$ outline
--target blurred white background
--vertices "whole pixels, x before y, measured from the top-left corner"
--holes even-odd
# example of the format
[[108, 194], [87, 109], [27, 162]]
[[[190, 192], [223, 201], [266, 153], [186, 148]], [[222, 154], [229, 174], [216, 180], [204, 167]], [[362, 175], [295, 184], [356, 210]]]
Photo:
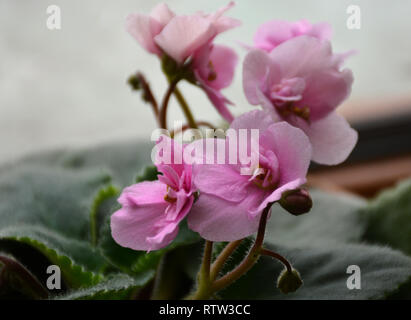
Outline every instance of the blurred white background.
[[[127, 138], [137, 138], [148, 139], [156, 125], [150, 107], [142, 103], [137, 93], [131, 91], [126, 82], [127, 78], [138, 69], [147, 76], [159, 100], [166, 87], [166, 83], [160, 71], [157, 58], [146, 53], [124, 30], [124, 17], [133, 11], [147, 13], [160, 1], [134, 0], [101, 1], [95, 0], [0, 0], [0, 162], [11, 160], [30, 152], [58, 147], [86, 145]], [[334, 28], [333, 45], [335, 51], [358, 50], [358, 54], [350, 59], [347, 64], [354, 71], [355, 81], [352, 95], [345, 108], [361, 108], [361, 103], [353, 102], [408, 96], [411, 91], [411, 0], [341, 0], [337, 1], [321, 0], [237, 0], [237, 6], [227, 14], [243, 21], [242, 27], [230, 31], [218, 37], [216, 41], [233, 46], [242, 58], [245, 52], [237, 42], [251, 43], [252, 37], [259, 24], [272, 19], [296, 20], [304, 18], [313, 22], [328, 21]], [[200, 90], [184, 84], [181, 88], [195, 113], [197, 119], [208, 120], [215, 123], [221, 119]], [[229, 0], [171, 0], [166, 2], [177, 13], [191, 13], [198, 10], [211, 12], [226, 4]], [[233, 112], [239, 114], [252, 108], [247, 103], [242, 91], [240, 64], [232, 86], [224, 91], [227, 97], [236, 103]], [[46, 8], [53, 3], [61, 8], [62, 20], [62, 30], [49, 31], [46, 26]], [[349, 30], [346, 26], [347, 15], [346, 10], [352, 4], [361, 6], [361, 30]], [[170, 107], [170, 121], [183, 118], [176, 104]]]

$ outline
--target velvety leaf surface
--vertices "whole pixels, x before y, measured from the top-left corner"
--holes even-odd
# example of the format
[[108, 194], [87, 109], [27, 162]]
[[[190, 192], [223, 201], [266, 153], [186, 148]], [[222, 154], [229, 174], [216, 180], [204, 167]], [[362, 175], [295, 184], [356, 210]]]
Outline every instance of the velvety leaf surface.
[[273, 206], [270, 218], [267, 225], [266, 240], [273, 243], [284, 246], [293, 247], [317, 246], [355, 242], [360, 239], [365, 227], [365, 221], [361, 219], [358, 214], [358, 210], [366, 206], [366, 201], [358, 197], [346, 194], [329, 194], [316, 190], [309, 190], [313, 201], [313, 207], [310, 212], [299, 216], [291, 215], [277, 204]]
[[411, 256], [411, 180], [407, 180], [402, 182], [395, 187], [385, 191], [372, 201], [361, 213], [366, 224], [366, 228], [363, 237], [365, 241], [387, 245], [400, 250]]
[[[226, 299], [380, 299], [395, 293], [399, 286], [407, 281], [411, 275], [411, 259], [399, 252], [383, 247], [360, 245], [347, 245], [333, 246], [328, 248], [324, 247], [307, 248], [303, 249], [280, 247], [268, 244], [267, 247], [281, 254], [289, 259], [295, 268], [299, 271], [304, 282], [303, 286], [296, 292], [284, 295], [276, 287], [276, 280], [283, 267], [279, 262], [268, 257], [262, 257], [254, 267], [242, 278], [221, 293], [222, 297]], [[349, 290], [346, 284], [349, 276], [346, 272], [349, 265], [358, 265], [361, 270], [361, 290]]]
[[[0, 239], [18, 241], [29, 245], [43, 254], [52, 263], [60, 266], [64, 279], [69, 286], [78, 287], [91, 285], [99, 281], [100, 277], [97, 273], [103, 268], [105, 262], [99, 252], [90, 246], [90, 207], [96, 191], [101, 186], [107, 183], [110, 179], [106, 172], [100, 169], [90, 169], [76, 170], [36, 165], [21, 165], [2, 172], [0, 176], [0, 230]], [[6, 247], [0, 241], [0, 248], [7, 251]]]
[[87, 288], [70, 292], [65, 295], [58, 296], [57, 299], [64, 300], [87, 300], [91, 299], [98, 300], [114, 300], [131, 299], [134, 292], [148, 282], [154, 276], [154, 271], [139, 274], [139, 277], [131, 277], [124, 274], [116, 274], [112, 275], [106, 280], [92, 287]]
[[62, 167], [68, 169], [104, 168], [112, 178], [112, 183], [121, 187], [135, 183], [135, 178], [147, 165], [152, 163], [151, 158], [151, 150], [155, 144], [147, 140], [143, 141], [124, 141], [106, 144], [98, 146], [91, 146], [87, 148], [71, 149], [68, 148], [64, 149], [34, 154], [24, 158], [17, 162], [4, 165], [0, 168], [0, 175], [3, 171], [7, 171], [11, 168], [28, 164], [33, 167], [33, 165]]

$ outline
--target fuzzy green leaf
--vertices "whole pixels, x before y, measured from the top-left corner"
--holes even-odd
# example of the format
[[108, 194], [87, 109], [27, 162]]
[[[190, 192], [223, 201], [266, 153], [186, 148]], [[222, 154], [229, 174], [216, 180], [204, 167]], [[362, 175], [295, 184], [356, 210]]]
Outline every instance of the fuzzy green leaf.
[[411, 256], [411, 180], [407, 180], [402, 182], [395, 187], [385, 191], [370, 203], [362, 212], [363, 218], [367, 225], [363, 237], [363, 239], [369, 242], [387, 245], [400, 250]]
[[155, 272], [151, 271], [139, 275], [139, 277], [131, 277], [124, 274], [116, 274], [112, 275], [106, 280], [86, 289], [74, 290], [65, 295], [58, 296], [57, 299], [62, 300], [120, 300], [131, 299], [134, 292], [146, 284], [153, 276]]

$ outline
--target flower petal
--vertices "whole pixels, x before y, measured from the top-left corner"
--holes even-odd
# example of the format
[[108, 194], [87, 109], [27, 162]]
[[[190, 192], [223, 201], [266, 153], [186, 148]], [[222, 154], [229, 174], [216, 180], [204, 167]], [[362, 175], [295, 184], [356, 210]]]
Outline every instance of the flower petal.
[[179, 63], [182, 63], [185, 59], [191, 55], [199, 48], [208, 42], [215, 35], [210, 21], [198, 15], [194, 15], [192, 16], [176, 16], [170, 20], [170, 21], [164, 28], [161, 33], [154, 38], [155, 42], [170, 56]]
[[167, 191], [167, 186], [159, 181], [143, 181], [145, 182], [138, 183], [125, 188], [122, 192], [118, 200], [119, 203], [124, 206], [143, 205], [158, 204], [164, 202], [164, 197]]
[[286, 183], [280, 187], [275, 190], [261, 202], [254, 212], [251, 212], [252, 216], [253, 215], [259, 214], [269, 203], [275, 202], [281, 199], [283, 193], [287, 191], [294, 190], [298, 188], [305, 183], [306, 183], [306, 179], [305, 177], [303, 178], [298, 178], [289, 182]]
[[271, 125], [260, 137], [260, 143], [262, 147], [268, 150], [273, 150], [279, 162], [280, 174], [280, 186], [297, 179], [302, 179], [306, 176], [312, 155], [312, 150], [310, 142], [305, 133], [300, 129], [292, 126], [286, 122], [280, 122]]
[[228, 47], [220, 45], [214, 45], [212, 49], [209, 57], [209, 61], [211, 61], [213, 67], [216, 74], [216, 78], [212, 81], [207, 81], [208, 85], [218, 90], [225, 88], [231, 84], [234, 76], [235, 69], [238, 59], [235, 51]]
[[213, 88], [204, 83], [200, 84], [204, 90], [204, 91], [209, 99], [220, 114], [227, 122], [231, 123], [234, 119], [234, 117], [230, 111], [227, 106], [227, 104], [233, 104], [223, 95], [222, 95], [220, 91]]
[[241, 21], [233, 18], [228, 17], [224, 17], [223, 15], [226, 11], [230, 9], [235, 5], [235, 1], [230, 1], [230, 3], [226, 6], [219, 9], [214, 13], [206, 16], [212, 22], [215, 29], [216, 34], [221, 33], [230, 29], [241, 25]]
[[161, 242], [153, 243], [148, 242], [146, 238], [154, 237], [159, 234], [159, 230], [155, 225], [160, 223], [165, 216], [164, 212], [168, 204], [165, 202], [161, 203], [143, 206], [125, 206], [121, 209], [115, 212], [111, 217], [111, 227], [113, 239], [122, 246], [137, 250], [156, 250], [166, 246], [170, 243], [177, 233], [177, 230], [166, 230], [168, 236], [164, 236]]
[[296, 106], [309, 106], [310, 110], [310, 120], [313, 121], [317, 120], [325, 116], [330, 112], [331, 112], [347, 98], [350, 94], [353, 81], [353, 76], [351, 70], [345, 69], [341, 71], [330, 69], [326, 69], [310, 76], [306, 80], [307, 86], [304, 93], [304, 99], [301, 101], [296, 103]]
[[269, 56], [266, 52], [259, 50], [251, 50], [246, 56], [243, 63], [243, 89], [245, 93], [246, 97], [250, 104], [256, 105], [260, 102], [256, 92], [258, 89], [262, 90], [265, 85], [265, 82], [270, 71], [271, 62]]
[[177, 141], [163, 134], [158, 140], [155, 147], [155, 156], [154, 163], [159, 171], [169, 178], [169, 179], [175, 183], [176, 187], [178, 186], [178, 180], [182, 175], [185, 168], [183, 161], [183, 146]]
[[349, 123], [341, 116], [334, 112], [322, 119], [314, 122], [307, 126], [301, 127], [309, 137], [313, 150], [313, 161], [321, 164], [330, 165], [336, 165], [346, 160], [356, 144], [358, 137], [358, 133], [350, 127]]
[[240, 175], [239, 171], [235, 170], [236, 167], [228, 164], [220, 164], [210, 165], [205, 164], [201, 165], [194, 165], [194, 184], [200, 191], [200, 193], [206, 193], [215, 195], [228, 201], [237, 202], [241, 201], [247, 194], [246, 186], [249, 184], [249, 176], [244, 175]]
[[138, 41], [142, 47], [146, 49], [149, 53], [160, 54], [161, 52], [155, 43], [153, 38], [156, 34], [156, 29], [158, 33], [160, 29], [160, 23], [148, 16], [137, 13], [131, 14], [126, 17], [126, 29], [130, 35]]
[[150, 18], [151, 17], [157, 21], [161, 26], [162, 29], [175, 15], [169, 8], [166, 3], [161, 3], [156, 6], [153, 9], [150, 14]]
[[210, 241], [232, 241], [244, 238], [256, 232], [258, 228], [259, 220], [259, 215], [249, 220], [249, 215], [247, 211], [240, 207], [236, 204], [208, 194], [202, 194], [198, 200], [194, 205], [188, 217], [188, 227], [199, 233], [204, 238]]
[[273, 124], [273, 121], [270, 114], [264, 111], [260, 110], [254, 110], [243, 114], [238, 117], [231, 123], [230, 128], [235, 130], [244, 129], [259, 129], [261, 134], [266, 129]]

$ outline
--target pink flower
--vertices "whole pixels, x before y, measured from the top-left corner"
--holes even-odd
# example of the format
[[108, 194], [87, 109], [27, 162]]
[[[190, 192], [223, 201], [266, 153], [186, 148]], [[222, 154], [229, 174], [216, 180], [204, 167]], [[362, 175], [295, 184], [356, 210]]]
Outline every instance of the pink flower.
[[135, 13], [131, 14], [126, 17], [126, 28], [130, 35], [136, 39], [144, 49], [145, 48], [148, 52], [156, 54], [161, 56], [161, 49], [157, 45], [153, 39], [159, 34], [175, 15], [168, 7], [165, 3], [160, 3], [151, 11], [150, 15], [144, 15], [139, 13]]
[[[273, 124], [268, 114], [263, 111], [256, 110], [237, 117], [230, 126], [239, 134], [239, 129], [259, 129], [259, 141], [253, 141], [249, 135], [247, 141], [238, 141], [238, 145], [246, 142], [249, 150], [257, 150], [250, 147], [252, 142], [258, 143], [258, 166], [250, 167], [252, 175], [241, 175], [241, 165], [248, 165], [244, 163], [232, 164], [227, 160], [222, 164], [193, 164], [193, 172], [194, 182], [200, 193], [200, 196], [188, 217], [188, 224], [191, 229], [200, 233], [203, 238], [213, 241], [232, 241], [251, 235], [257, 231], [261, 213], [268, 203], [275, 202], [280, 199], [283, 192], [296, 189], [305, 183], [307, 172], [311, 157], [311, 147], [307, 137], [301, 130], [283, 122]], [[204, 141], [211, 141], [212, 139], [194, 141], [194, 149], [200, 148], [203, 152], [204, 159], [212, 159], [215, 155], [207, 149], [203, 149]], [[228, 154], [233, 147], [227, 139], [214, 139], [218, 146], [223, 148]]]
[[238, 59], [237, 56], [233, 50], [227, 47], [220, 45], [215, 45], [211, 44], [204, 47], [197, 52], [193, 60], [193, 68], [194, 74], [199, 85], [205, 92], [210, 100], [221, 115], [230, 123], [234, 118], [228, 109], [226, 104], [233, 104], [221, 94], [220, 90], [230, 85], [233, 79], [235, 67]]
[[306, 35], [317, 38], [320, 40], [330, 40], [332, 33], [331, 26], [327, 23], [322, 23], [312, 24], [306, 20], [302, 20], [295, 22], [291, 22], [278, 20], [274, 20], [265, 23], [260, 26], [254, 36], [254, 47], [269, 52], [282, 43], [288, 40], [302, 35]]
[[241, 23], [237, 20], [222, 15], [235, 4], [231, 1], [227, 6], [220, 9], [215, 14], [205, 14], [201, 12], [191, 15], [184, 15], [180, 16], [176, 15], [163, 3], [156, 6], [149, 16], [140, 14], [132, 14], [127, 17], [126, 22], [126, 28], [131, 35], [148, 51], [160, 55], [164, 52], [171, 57], [178, 63], [182, 63], [189, 57], [206, 44], [211, 43], [214, 38], [220, 33], [237, 26]]
[[260, 105], [271, 114], [274, 121], [286, 121], [293, 125], [302, 129], [309, 137], [313, 150], [313, 160], [318, 163], [332, 165], [343, 162], [349, 155], [357, 141], [357, 132], [351, 128], [345, 119], [337, 114], [335, 110], [350, 94], [353, 77], [351, 71], [347, 69], [339, 70], [345, 56], [341, 55], [333, 55], [330, 43], [307, 36], [300, 36], [284, 42], [269, 53], [259, 50], [252, 50], [246, 56], [243, 67], [243, 85], [246, 96], [249, 102], [254, 105]]
[[112, 215], [111, 220], [112, 235], [115, 241], [122, 246], [138, 250], [156, 250], [167, 246], [178, 234], [178, 226], [190, 210], [194, 201], [193, 186], [191, 174], [191, 166], [186, 165], [181, 161], [175, 161], [176, 157], [182, 155], [183, 146], [163, 135], [157, 144], [156, 164], [158, 171], [162, 173], [156, 181], [146, 181], [125, 188], [118, 200], [122, 207]]
[[164, 52], [180, 65], [190, 58], [191, 63], [196, 82], [204, 91], [217, 110], [229, 123], [234, 119], [226, 105], [232, 103], [222, 95], [221, 90], [231, 84], [237, 62], [237, 57], [234, 51], [224, 46], [214, 45], [213, 40], [220, 33], [240, 25], [239, 20], [223, 16], [225, 12], [235, 5], [233, 1], [227, 5], [211, 15], [200, 12], [191, 15], [177, 16], [164, 4], [160, 4], [153, 9], [149, 16], [138, 14], [132, 14], [128, 16], [126, 26], [129, 33], [148, 51], [161, 57]]

